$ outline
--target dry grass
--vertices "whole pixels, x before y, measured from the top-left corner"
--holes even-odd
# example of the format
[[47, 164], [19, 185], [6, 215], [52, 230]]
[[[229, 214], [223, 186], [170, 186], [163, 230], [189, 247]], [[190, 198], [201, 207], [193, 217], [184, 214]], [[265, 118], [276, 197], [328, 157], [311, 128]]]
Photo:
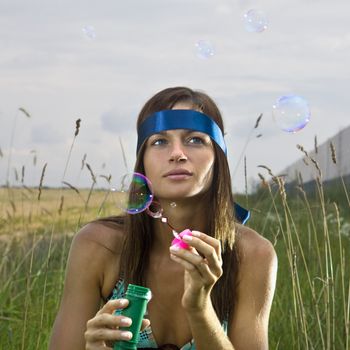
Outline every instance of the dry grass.
[[115, 215], [119, 211], [115, 206], [115, 193], [111, 194], [108, 190], [97, 190], [91, 191], [88, 189], [78, 190], [78, 193], [71, 189], [52, 189], [42, 188], [41, 193], [40, 200], [38, 200], [38, 189], [24, 188], [0, 188], [0, 239], [4, 239], [4, 237], [25, 235], [38, 231], [42, 232], [49, 230], [55, 220], [55, 226], [62, 227], [63, 223], [66, 228], [76, 228], [77, 224], [92, 220], [99, 216]]

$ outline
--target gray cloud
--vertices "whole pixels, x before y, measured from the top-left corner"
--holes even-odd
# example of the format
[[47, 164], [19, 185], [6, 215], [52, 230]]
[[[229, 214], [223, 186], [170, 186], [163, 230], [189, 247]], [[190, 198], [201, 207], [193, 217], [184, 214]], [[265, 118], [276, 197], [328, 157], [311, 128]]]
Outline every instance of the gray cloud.
[[127, 112], [123, 113], [122, 111], [111, 110], [102, 114], [101, 119], [100, 117], [102, 128], [103, 130], [114, 133], [118, 133], [120, 134], [132, 129], [134, 127], [135, 121], [135, 117], [133, 118], [130, 117], [131, 114]]
[[49, 123], [45, 122], [38, 125], [34, 126], [31, 131], [31, 141], [36, 144], [45, 144], [49, 145], [53, 144], [62, 143], [64, 140], [62, 133], [59, 129], [54, 127]]

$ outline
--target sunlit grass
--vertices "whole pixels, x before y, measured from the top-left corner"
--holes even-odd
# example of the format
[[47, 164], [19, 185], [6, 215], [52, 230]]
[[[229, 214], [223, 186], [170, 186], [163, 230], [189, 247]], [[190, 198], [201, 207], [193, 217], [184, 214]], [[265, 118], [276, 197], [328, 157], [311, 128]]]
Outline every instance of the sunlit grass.
[[[270, 349], [349, 349], [349, 307], [350, 279], [348, 266], [350, 249], [349, 234], [350, 211], [345, 196], [338, 195], [339, 200], [327, 196], [321, 186], [316, 194], [306, 194], [301, 187], [295, 194], [285, 194], [279, 184], [271, 184], [253, 195], [236, 199], [241, 202], [247, 200], [252, 212], [252, 218], [249, 224], [274, 244], [279, 260], [279, 268], [276, 292], [270, 320]], [[37, 200], [37, 190], [21, 188], [11, 190], [11, 205], [7, 188], [0, 190], [1, 211], [6, 215], [1, 224], [0, 245], [1, 252], [0, 267], [0, 344], [3, 349], [46, 349], [62, 290], [66, 260], [70, 243], [74, 234], [84, 223], [97, 217], [115, 213], [114, 202], [106, 197], [106, 191], [91, 191], [89, 205], [84, 205], [90, 190], [79, 190], [80, 196], [71, 189], [43, 189], [40, 201]], [[60, 198], [64, 196], [63, 206]]]
[[315, 181], [315, 192], [307, 194], [300, 185], [291, 193], [285, 192], [282, 179], [275, 179], [276, 184], [268, 184], [265, 189], [251, 199], [251, 203], [260, 199], [266, 203], [255, 208], [258, 212], [253, 216], [251, 225], [274, 243], [279, 259], [279, 269], [276, 293], [270, 321], [270, 338], [272, 348], [287, 349], [349, 349], [349, 324], [350, 274], [348, 268], [350, 248], [350, 210], [345, 193], [334, 194], [333, 188], [325, 189], [320, 181]]
[[[37, 199], [38, 195], [38, 189], [32, 188], [0, 188], [0, 239], [2, 235], [18, 236], [22, 234], [26, 235], [31, 232], [51, 231], [52, 224], [57, 232], [62, 233], [64, 229], [75, 230], [80, 223], [89, 221], [99, 216], [104, 216], [116, 211], [115, 205], [109, 191], [103, 190], [95, 190], [90, 193], [88, 189], [79, 190], [79, 194], [71, 189], [42, 189], [40, 200]], [[85, 204], [89, 198], [88, 206]]]
[[0, 193], [1, 212], [0, 237], [0, 249], [1, 253], [0, 266], [0, 349], [46, 349], [50, 332], [59, 302], [63, 284], [66, 260], [71, 240], [75, 232], [86, 223], [100, 216], [106, 216], [118, 213], [113, 199], [109, 191], [99, 190], [81, 190], [77, 193], [70, 189], [43, 189], [38, 201], [38, 189], [18, 188], [1, 188]]

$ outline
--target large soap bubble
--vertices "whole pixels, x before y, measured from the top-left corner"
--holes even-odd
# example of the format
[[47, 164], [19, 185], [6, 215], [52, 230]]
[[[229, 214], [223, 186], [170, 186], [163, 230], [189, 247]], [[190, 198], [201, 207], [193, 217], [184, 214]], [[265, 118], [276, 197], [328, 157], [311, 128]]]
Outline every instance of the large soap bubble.
[[141, 212], [145, 210], [149, 207], [152, 202], [153, 198], [153, 194], [151, 184], [147, 178], [143, 175], [139, 173], [133, 173], [129, 174], [126, 174], [122, 176], [120, 183], [117, 187], [112, 189], [117, 207], [122, 210], [130, 214], [136, 214]]
[[303, 97], [295, 95], [286, 95], [280, 97], [273, 106], [272, 114], [275, 121], [281, 130], [288, 132], [294, 133], [302, 129], [306, 126], [310, 119], [310, 112], [309, 107], [307, 101]]
[[210, 42], [206, 40], [198, 40], [195, 45], [196, 52], [196, 56], [201, 59], [208, 59], [214, 56], [215, 52], [214, 48], [211, 42]]
[[266, 16], [264, 12], [259, 10], [252, 9], [248, 11], [243, 15], [244, 26], [247, 32], [252, 32], [259, 33], [264, 31], [267, 29], [268, 21]]
[[95, 28], [91, 25], [87, 25], [82, 28], [82, 32], [83, 32], [86, 38], [91, 39], [95, 39], [96, 37], [96, 33]]

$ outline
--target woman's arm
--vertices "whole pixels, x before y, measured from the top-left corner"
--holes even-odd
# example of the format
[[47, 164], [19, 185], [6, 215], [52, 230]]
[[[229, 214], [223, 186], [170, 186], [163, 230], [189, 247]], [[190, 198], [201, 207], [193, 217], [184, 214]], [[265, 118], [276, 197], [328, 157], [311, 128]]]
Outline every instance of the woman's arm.
[[211, 300], [211, 291], [213, 287], [222, 274], [221, 246], [219, 241], [203, 233], [194, 230], [191, 237], [186, 236], [182, 238], [191, 246], [190, 250], [181, 249], [179, 250], [170, 249], [172, 259], [182, 265], [185, 270], [185, 280], [184, 293], [182, 299], [182, 305], [186, 311], [188, 320], [191, 328], [192, 336], [195, 341], [197, 350], [234, 350], [233, 345], [225, 333], [213, 307]]
[[245, 229], [247, 237], [241, 240], [245, 243], [240, 244], [240, 250], [243, 256], [239, 274], [240, 284], [238, 290], [238, 298], [231, 326], [227, 336], [224, 332], [211, 303], [210, 292], [213, 286], [221, 275], [221, 254], [219, 241], [202, 233], [197, 237], [193, 237], [187, 243], [203, 256], [193, 254], [194, 251], [181, 250], [177, 251], [171, 250], [172, 258], [185, 267], [185, 289], [182, 303], [186, 311], [197, 350], [242, 350], [246, 349], [253, 350], [263, 350], [268, 349], [268, 320], [275, 287], [277, 264], [277, 258], [273, 247], [270, 242], [263, 238], [253, 231]]
[[222, 326], [212, 305], [211, 302], [199, 312], [192, 312], [188, 313], [188, 318], [191, 328], [193, 338], [195, 341], [197, 350], [207, 350], [211, 349], [222, 350], [235, 350], [229, 338], [225, 333]]
[[277, 269], [277, 259], [275, 251], [271, 243], [250, 230], [247, 234], [249, 238], [243, 240], [241, 249], [243, 254], [239, 272], [239, 284], [237, 292], [238, 298], [235, 310], [229, 331], [229, 336], [235, 349], [240, 350], [264, 350], [268, 349], [268, 324], [271, 306], [275, 289]]
[[99, 309], [101, 300], [101, 288], [103, 275], [104, 249], [99, 244], [89, 238], [93, 235], [92, 230], [98, 229], [98, 225], [90, 224], [82, 229], [74, 238], [71, 247], [68, 259], [66, 271], [65, 285], [59, 310], [53, 328], [49, 349], [54, 350], [62, 349], [69, 350], [73, 350], [85, 349], [85, 342], [84, 335], [87, 321], [93, 317]]

